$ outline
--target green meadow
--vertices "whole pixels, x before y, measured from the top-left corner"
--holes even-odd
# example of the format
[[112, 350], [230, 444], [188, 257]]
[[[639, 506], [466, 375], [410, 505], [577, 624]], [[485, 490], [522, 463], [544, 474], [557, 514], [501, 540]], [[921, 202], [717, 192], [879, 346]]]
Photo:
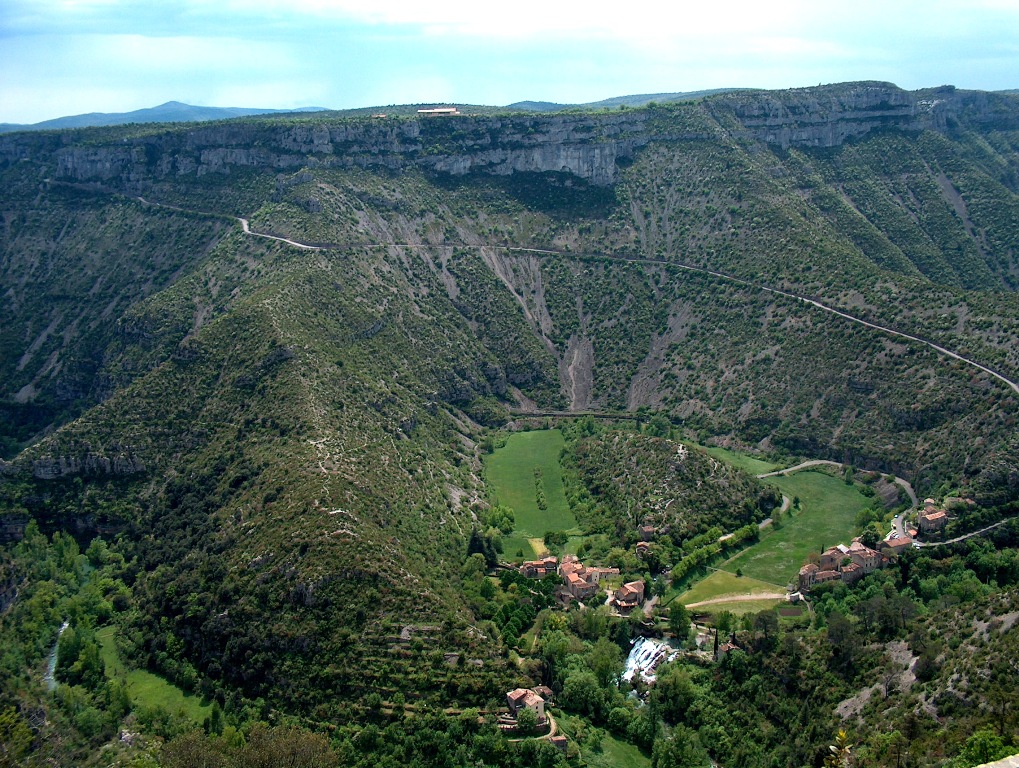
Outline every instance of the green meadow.
[[727, 571], [715, 571], [692, 587], [678, 599], [685, 605], [726, 597], [737, 600], [742, 597], [773, 593], [780, 591], [774, 584], [745, 576], [738, 577]]
[[869, 505], [869, 500], [854, 486], [846, 485], [843, 480], [820, 472], [805, 470], [786, 476], [768, 478], [767, 482], [775, 484], [790, 500], [799, 497], [801, 508], [790, 515], [783, 515], [780, 527], [771, 526], [763, 531], [759, 542], [727, 561], [721, 568], [734, 574], [739, 568], [744, 575], [778, 585], [784, 585], [793, 580], [811, 552], [818, 552], [837, 543], [848, 543], [856, 533], [855, 522], [858, 513]]
[[[602, 734], [598, 750], [586, 745], [581, 747], [581, 760], [591, 768], [650, 768], [651, 760], [639, 748], [630, 743], [617, 738], [606, 729]], [[590, 731], [591, 725], [579, 717], [567, 715], [558, 711], [554, 715], [561, 732], [571, 738], [575, 737], [578, 726]]]
[[692, 443], [691, 445], [699, 448], [709, 455], [719, 460], [727, 463], [753, 475], [763, 474], [781, 468], [777, 464], [724, 448], [699, 445]]
[[[508, 558], [515, 558], [517, 552], [523, 550], [525, 559], [537, 555], [528, 539], [542, 539], [547, 531], [566, 531], [573, 535], [581, 533], [564, 494], [558, 457], [565, 443], [560, 430], [542, 430], [509, 434], [506, 444], [485, 457], [485, 470], [491, 501], [510, 507], [515, 515], [515, 530], [503, 539], [504, 552]], [[545, 500], [546, 509], [539, 508], [539, 487]]]
[[203, 704], [198, 697], [188, 694], [159, 676], [145, 670], [130, 669], [125, 666], [119, 655], [115, 642], [116, 627], [109, 626], [97, 631], [96, 636], [100, 643], [100, 653], [106, 669], [107, 676], [113, 678], [122, 678], [126, 680], [128, 694], [133, 705], [145, 707], [161, 707], [170, 713], [182, 712], [197, 724], [201, 724], [211, 713], [211, 704]]

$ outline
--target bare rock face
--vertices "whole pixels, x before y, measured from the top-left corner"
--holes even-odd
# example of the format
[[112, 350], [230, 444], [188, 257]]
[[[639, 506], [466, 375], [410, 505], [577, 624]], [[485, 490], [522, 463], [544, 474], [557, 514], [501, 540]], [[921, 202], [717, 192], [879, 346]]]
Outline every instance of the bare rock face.
[[599, 185], [614, 184], [618, 160], [628, 158], [650, 139], [645, 129], [646, 115], [638, 113], [617, 116], [523, 117], [504, 118], [466, 117], [400, 121], [351, 121], [347, 124], [265, 128], [258, 126], [218, 126], [163, 137], [139, 139], [145, 146], [65, 147], [56, 150], [58, 178], [79, 182], [108, 182], [119, 178], [129, 184], [169, 177], [229, 172], [234, 167], [254, 167], [284, 170], [306, 167], [383, 167], [398, 169], [416, 165], [456, 176], [477, 171], [502, 175], [518, 172], [564, 171]]
[[753, 94], [753, 98], [729, 99], [736, 117], [751, 136], [769, 144], [825, 147], [836, 147], [849, 139], [880, 128], [896, 128], [902, 130], [944, 130], [955, 89], [946, 89], [926, 97], [917, 93], [904, 91], [888, 83], [856, 83], [827, 89], [817, 88], [800, 89], [771, 93], [765, 92]]
[[75, 475], [126, 475], [144, 472], [145, 467], [141, 459], [129, 452], [118, 452], [111, 457], [88, 452], [80, 456], [67, 456], [41, 457], [32, 461], [31, 469], [33, 477], [43, 480], [52, 480]]
[[[108, 145], [75, 146], [77, 134], [16, 134], [0, 137], [0, 166], [48, 154], [56, 157], [55, 177], [67, 181], [119, 186], [137, 194], [149, 184], [170, 178], [230, 173], [232, 168], [251, 167], [291, 170], [303, 167], [381, 167], [396, 170], [415, 166], [454, 175], [477, 172], [505, 175], [520, 172], [566, 172], [597, 185], [614, 184], [619, 162], [627, 160], [649, 142], [681, 139], [653, 126], [650, 110], [627, 110], [619, 113], [440, 117], [412, 119], [338, 119], [288, 125], [265, 125], [257, 122], [223, 123], [112, 142]], [[834, 147], [878, 129], [949, 131], [959, 125], [992, 123], [1019, 129], [1019, 98], [1000, 94], [956, 90], [952, 85], [909, 93], [889, 83], [862, 82], [782, 91], [740, 91], [719, 95], [680, 109], [701, 109], [716, 131], [780, 146]]]

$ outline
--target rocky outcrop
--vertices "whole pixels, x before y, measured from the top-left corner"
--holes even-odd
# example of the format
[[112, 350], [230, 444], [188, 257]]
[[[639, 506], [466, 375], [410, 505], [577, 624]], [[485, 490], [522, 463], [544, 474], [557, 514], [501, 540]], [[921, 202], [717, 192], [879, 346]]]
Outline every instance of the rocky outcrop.
[[145, 472], [145, 466], [141, 459], [129, 451], [123, 451], [110, 456], [87, 452], [80, 456], [66, 455], [35, 458], [31, 464], [31, 472], [35, 478], [43, 480], [52, 480], [75, 475], [127, 475]]
[[615, 182], [618, 160], [628, 158], [649, 140], [643, 112], [623, 115], [488, 118], [484, 117], [433, 118], [422, 120], [358, 120], [272, 128], [249, 124], [217, 126], [132, 140], [136, 146], [71, 146], [56, 150], [58, 179], [79, 182], [106, 182], [119, 178], [130, 187], [170, 177], [230, 173], [232, 168], [255, 167], [285, 170], [303, 167], [385, 167], [393, 170], [415, 166], [458, 176], [477, 171], [496, 174], [554, 171], [567, 172], [601, 186]]
[[710, 109], [729, 111], [749, 137], [785, 148], [792, 146], [833, 147], [877, 129], [912, 131], [930, 130], [944, 132], [957, 122], [980, 123], [1002, 121], [1002, 127], [1014, 127], [1019, 121], [1019, 100], [983, 92], [959, 91], [951, 86], [912, 92], [902, 90], [890, 83], [862, 82], [829, 86], [769, 92], [764, 91], [727, 94], [707, 102]]

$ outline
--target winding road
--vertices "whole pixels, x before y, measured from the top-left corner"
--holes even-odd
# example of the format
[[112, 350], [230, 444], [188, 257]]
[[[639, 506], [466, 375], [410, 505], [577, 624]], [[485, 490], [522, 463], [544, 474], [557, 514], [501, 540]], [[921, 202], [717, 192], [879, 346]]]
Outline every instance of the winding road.
[[324, 250], [324, 246], [317, 246], [305, 244], [291, 239], [273, 235], [255, 232], [250, 229], [248, 220], [240, 217], [235, 217], [242, 227], [242, 231], [246, 234], [257, 237], [283, 242], [301, 249], [315, 251]]
[[959, 542], [982, 534], [1017, 519], [1013, 516], [1002, 520], [972, 532], [941, 542], [917, 542], [920, 548], [943, 546]]
[[[816, 299], [795, 294], [781, 289], [758, 285], [742, 278], [718, 271], [670, 260], [600, 254], [581, 254], [562, 250], [529, 248], [504, 245], [487, 245], [463, 244], [454, 247], [477, 249], [501, 249], [513, 252], [568, 256], [572, 258], [593, 258], [625, 262], [661, 265], [712, 276], [762, 291], [799, 301], [847, 320], [886, 334], [922, 344], [939, 353], [973, 367], [994, 377], [1019, 394], [1019, 384], [985, 365], [963, 356], [929, 340], [859, 318], [830, 306]], [[244, 233], [250, 236], [279, 241], [304, 250], [315, 251], [337, 249], [339, 245], [312, 245], [279, 236], [256, 232], [250, 229], [248, 220], [238, 216], [228, 216], [240, 223]], [[222, 214], [190, 210], [170, 205], [148, 201], [141, 197], [135, 198], [145, 204], [193, 214], [222, 217]], [[422, 243], [381, 243], [357, 246], [362, 247], [385, 247], [422, 248], [443, 247]]]
[[[844, 463], [828, 460], [808, 460], [794, 466], [784, 469], [756, 475], [757, 479], [764, 479], [769, 477], [782, 476], [790, 474], [808, 468], [821, 465], [842, 468], [846, 466]], [[911, 506], [907, 513], [918, 506], [918, 499], [912, 485], [906, 480], [902, 478], [893, 476], [893, 481], [905, 490], [911, 502]]]

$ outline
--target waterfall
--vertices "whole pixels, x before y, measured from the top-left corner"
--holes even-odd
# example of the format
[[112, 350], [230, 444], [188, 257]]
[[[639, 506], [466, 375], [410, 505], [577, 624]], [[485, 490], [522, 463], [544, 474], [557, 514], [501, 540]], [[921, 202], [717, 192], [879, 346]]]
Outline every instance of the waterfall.
[[654, 670], [664, 662], [674, 660], [680, 653], [665, 641], [641, 637], [635, 640], [626, 661], [626, 667], [621, 678], [630, 682], [636, 674], [640, 674], [644, 680], [650, 682], [655, 679]]
[[48, 666], [48, 670], [43, 680], [47, 690], [51, 692], [56, 690], [57, 684], [55, 678], [55, 670], [57, 662], [57, 658], [59, 642], [62, 635], [69, 625], [69, 621], [64, 621], [58, 633], [58, 636], [54, 644], [49, 657]]

